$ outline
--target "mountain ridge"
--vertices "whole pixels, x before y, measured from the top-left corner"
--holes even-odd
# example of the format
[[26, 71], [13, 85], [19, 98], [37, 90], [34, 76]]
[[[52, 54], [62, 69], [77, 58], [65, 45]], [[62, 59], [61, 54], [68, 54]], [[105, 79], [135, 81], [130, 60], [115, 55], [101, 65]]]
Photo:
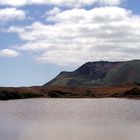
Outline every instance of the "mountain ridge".
[[114, 62], [104, 61], [88, 62], [84, 64], [74, 71], [70, 72], [62, 72], [56, 77], [52, 80], [44, 85], [42, 86], [103, 86], [119, 84], [131, 83], [136, 82], [140, 82], [140, 78], [139, 74], [140, 70], [140, 60], [133, 60], [129, 61], [120, 61]]
[[136, 99], [140, 99], [140, 60], [135, 60], [131, 61], [127, 61], [111, 62], [107, 61], [89, 62], [86, 63], [77, 69], [71, 72], [62, 72], [55, 78], [46, 84], [42, 86], [24, 87], [16, 87], [18, 88], [10, 87], [0, 87], [0, 100], [22, 99], [31, 98], [123, 98]]

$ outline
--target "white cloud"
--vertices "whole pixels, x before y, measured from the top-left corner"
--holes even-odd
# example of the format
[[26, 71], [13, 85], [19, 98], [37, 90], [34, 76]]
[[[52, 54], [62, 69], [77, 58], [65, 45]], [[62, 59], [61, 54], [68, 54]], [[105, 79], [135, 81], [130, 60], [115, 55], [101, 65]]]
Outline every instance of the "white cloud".
[[48, 62], [57, 64], [62, 65], [79, 64], [83, 63], [87, 61], [100, 60], [126, 60], [140, 58], [139, 54], [140, 50], [140, 16], [134, 14], [129, 10], [117, 7], [102, 7], [96, 8], [90, 10], [80, 9], [75, 9], [63, 11], [60, 12], [55, 15], [50, 16], [49, 19], [54, 21], [56, 23], [53, 25], [46, 25], [39, 22], [34, 22], [31, 26], [21, 27], [12, 27], [7, 31], [17, 33], [21, 39], [27, 42], [23, 45], [18, 47], [19, 50], [29, 52], [29, 51], [35, 53], [35, 59], [40, 62]]
[[16, 50], [7, 49], [3, 49], [1, 50], [0, 51], [0, 57], [17, 57], [19, 55], [18, 52], [14, 51]]
[[80, 7], [84, 5], [96, 4], [103, 5], [103, 4], [108, 5], [118, 5], [123, 1], [125, 0], [0, 0], [0, 5], [4, 5], [17, 6], [22, 6], [34, 4], [48, 4], [60, 6], [76, 7]]
[[61, 9], [57, 7], [54, 7], [54, 8], [46, 12], [43, 17], [56, 15], [57, 14], [61, 12]]
[[76, 9], [76, 8], [71, 10], [67, 10], [62, 12], [59, 12], [57, 15], [51, 16], [48, 18], [53, 21], [67, 23], [65, 22], [70, 23], [78, 23], [82, 24], [87, 23], [93, 23], [94, 25], [94, 21], [96, 23], [102, 23], [103, 20], [103, 24], [105, 22], [113, 22], [113, 21], [115, 22], [119, 20], [122, 20], [120, 21], [127, 19], [125, 18], [129, 18], [132, 14], [131, 11], [121, 8], [117, 7], [101, 7], [99, 8], [95, 8], [90, 10], [80, 9]]
[[19, 10], [15, 8], [7, 8], [3, 9], [0, 9], [0, 21], [3, 22], [11, 20], [16, 20], [14, 19], [20, 20], [24, 19], [26, 16], [25, 12], [21, 10]]
[[102, 5], [120, 5], [120, 3], [121, 3], [126, 0], [99, 0], [99, 3]]

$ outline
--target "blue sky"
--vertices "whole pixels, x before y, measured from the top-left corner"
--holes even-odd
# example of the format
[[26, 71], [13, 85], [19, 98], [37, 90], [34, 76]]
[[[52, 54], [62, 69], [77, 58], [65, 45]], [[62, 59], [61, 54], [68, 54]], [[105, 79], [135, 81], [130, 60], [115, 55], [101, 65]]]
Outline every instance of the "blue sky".
[[49, 81], [62, 71], [70, 71], [75, 69], [85, 62], [90, 61], [106, 60], [111, 61], [140, 59], [139, 50], [140, 52], [140, 11], [139, 9], [140, 1], [136, 0], [64, 0], [13, 0], [0, 0], [0, 66], [1, 64], [0, 73], [0, 86], [23, 86], [42, 85]]

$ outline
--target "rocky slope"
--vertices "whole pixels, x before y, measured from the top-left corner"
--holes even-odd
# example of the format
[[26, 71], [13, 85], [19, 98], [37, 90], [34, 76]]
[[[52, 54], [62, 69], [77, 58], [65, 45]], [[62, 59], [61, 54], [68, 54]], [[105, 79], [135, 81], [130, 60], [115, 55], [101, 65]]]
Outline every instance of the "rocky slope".
[[116, 62], [101, 61], [97, 62], [89, 62], [83, 65], [79, 68], [76, 70], [72, 72], [61, 72], [58, 76], [48, 83], [47, 83], [43, 86], [107, 86], [120, 84], [133, 83], [135, 82], [140, 83], [140, 73], [139, 75], [140, 69], [140, 60], [132, 60], [134, 61]]

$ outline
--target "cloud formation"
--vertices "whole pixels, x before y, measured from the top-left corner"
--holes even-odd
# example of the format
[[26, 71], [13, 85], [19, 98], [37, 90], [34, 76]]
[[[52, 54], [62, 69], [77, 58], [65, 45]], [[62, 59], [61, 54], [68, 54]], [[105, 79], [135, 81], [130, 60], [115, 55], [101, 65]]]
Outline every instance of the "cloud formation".
[[24, 11], [22, 10], [21, 10], [14, 8], [6, 8], [4, 9], [0, 9], [0, 21], [3, 22], [13, 20], [20, 20], [25, 19], [26, 15]]
[[48, 11], [46, 11], [46, 12], [43, 16], [43, 17], [56, 15], [57, 14], [61, 12], [63, 10], [59, 9], [61, 8], [55, 7], [54, 8]]
[[125, 0], [0, 0], [0, 5], [4, 5], [17, 6], [22, 6], [36, 4], [36, 5], [39, 4], [45, 4], [52, 5], [61, 6], [76, 7], [80, 7], [86, 5], [96, 4], [101, 5], [118, 5], [123, 1]]
[[3, 49], [1, 50], [0, 51], [0, 57], [17, 57], [19, 55], [18, 52], [14, 51], [16, 50], [8, 49]]
[[132, 59], [139, 58], [140, 46], [140, 16], [134, 14], [129, 10], [117, 7], [100, 7], [89, 10], [82, 9], [74, 9], [63, 11], [58, 12], [54, 15], [51, 15], [46, 19], [54, 22], [53, 26], [49, 24], [44, 24], [40, 22], [34, 22], [32, 25], [24, 27], [15, 27], [13, 26], [8, 29], [8, 32], [13, 32], [17, 33], [20, 38], [27, 42], [23, 45], [17, 47], [20, 51], [31, 52], [35, 54], [34, 59], [40, 62], [47, 62], [56, 64], [61, 65], [70, 65], [81, 64], [88, 61], [103, 60], [127, 60]]

